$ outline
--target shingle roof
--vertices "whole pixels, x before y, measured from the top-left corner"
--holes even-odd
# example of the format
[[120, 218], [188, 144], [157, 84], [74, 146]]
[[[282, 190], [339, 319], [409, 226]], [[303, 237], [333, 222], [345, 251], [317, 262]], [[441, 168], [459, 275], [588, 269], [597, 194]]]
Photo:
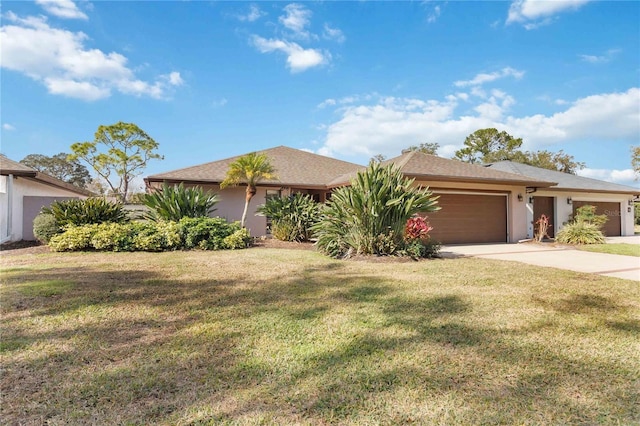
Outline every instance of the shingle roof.
[[[275, 169], [278, 179], [262, 181], [262, 184], [273, 184], [289, 186], [314, 187], [324, 187], [335, 177], [358, 169], [363, 166], [283, 146], [279, 146], [274, 148], [258, 151], [267, 155]], [[145, 180], [149, 182], [172, 181], [191, 181], [205, 183], [218, 183], [224, 180], [229, 164], [242, 156], [236, 156], [230, 158], [149, 176]]]
[[0, 175], [7, 175], [12, 174], [18, 176], [35, 176], [37, 171], [34, 169], [18, 162], [16, 162], [4, 156], [0, 155]]
[[521, 175], [536, 179], [554, 180], [558, 185], [548, 189], [555, 190], [569, 190], [581, 192], [597, 192], [616, 193], [640, 195], [640, 189], [575, 175], [541, 168], [510, 161], [502, 161], [486, 165], [487, 168]]
[[[481, 183], [508, 184], [541, 187], [549, 187], [555, 183], [547, 179], [525, 178], [521, 175], [494, 170], [481, 166], [444, 158], [415, 151], [409, 151], [399, 156], [382, 162], [382, 164], [396, 164], [406, 176], [433, 181], [449, 181]], [[337, 177], [331, 183], [332, 187], [348, 184], [355, 173]]]
[[68, 183], [20, 163], [14, 161], [6, 157], [0, 155], [0, 175], [11, 175], [23, 177], [43, 183], [52, 186], [60, 188], [77, 193], [89, 197], [97, 195], [83, 188], [78, 187], [72, 184]]

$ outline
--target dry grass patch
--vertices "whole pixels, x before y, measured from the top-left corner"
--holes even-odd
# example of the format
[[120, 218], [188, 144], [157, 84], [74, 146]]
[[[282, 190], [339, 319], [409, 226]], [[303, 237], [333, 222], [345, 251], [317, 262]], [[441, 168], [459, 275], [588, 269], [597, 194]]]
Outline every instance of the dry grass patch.
[[310, 251], [255, 249], [235, 252], [115, 253], [48, 254], [2, 257], [2, 333], [0, 359], [3, 368], [1, 417], [5, 423], [180, 424], [553, 424], [632, 424], [640, 422], [640, 287], [630, 281], [483, 259], [463, 259], [397, 263], [340, 262]]

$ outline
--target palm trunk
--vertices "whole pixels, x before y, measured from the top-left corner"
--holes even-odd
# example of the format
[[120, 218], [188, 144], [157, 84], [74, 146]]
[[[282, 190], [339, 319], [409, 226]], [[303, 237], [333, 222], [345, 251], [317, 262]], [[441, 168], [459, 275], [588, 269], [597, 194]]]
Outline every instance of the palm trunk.
[[258, 189], [250, 185], [248, 185], [246, 191], [245, 205], [241, 221], [241, 225], [243, 229], [245, 226], [246, 217], [250, 201], [256, 193]]

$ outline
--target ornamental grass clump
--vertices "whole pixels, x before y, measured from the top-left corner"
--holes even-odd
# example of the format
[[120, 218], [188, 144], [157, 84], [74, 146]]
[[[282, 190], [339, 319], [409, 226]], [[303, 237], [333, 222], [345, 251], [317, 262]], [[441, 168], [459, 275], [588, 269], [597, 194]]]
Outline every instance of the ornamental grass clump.
[[437, 199], [428, 188], [421, 188], [413, 185], [414, 180], [405, 178], [400, 169], [391, 164], [385, 166], [373, 162], [367, 169], [357, 174], [350, 186], [339, 188], [333, 192], [331, 199], [325, 206], [322, 212], [320, 221], [312, 227], [319, 250], [332, 257], [339, 258], [346, 258], [353, 255], [389, 255], [398, 254], [405, 247], [404, 232], [406, 223], [414, 214], [438, 211]]
[[555, 241], [566, 244], [604, 244], [606, 241], [601, 229], [608, 219], [605, 215], [595, 215], [595, 206], [590, 205], [586, 205], [577, 209], [575, 217], [573, 221], [562, 228], [558, 233]]

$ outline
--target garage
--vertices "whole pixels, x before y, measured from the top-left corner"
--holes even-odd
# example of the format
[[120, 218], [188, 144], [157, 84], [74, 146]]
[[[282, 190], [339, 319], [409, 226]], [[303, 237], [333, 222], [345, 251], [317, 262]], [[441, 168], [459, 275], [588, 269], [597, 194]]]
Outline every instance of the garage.
[[608, 221], [603, 226], [602, 231], [605, 236], [621, 236], [621, 214], [620, 203], [612, 202], [581, 201], [580, 201], [573, 200], [573, 215], [575, 215], [577, 209], [585, 205], [592, 205], [596, 207], [596, 215], [605, 215], [608, 217]]
[[438, 212], [429, 214], [428, 221], [434, 229], [431, 232], [432, 238], [444, 244], [479, 243], [502, 243], [507, 242], [507, 194], [470, 194], [434, 193], [439, 196], [438, 205], [442, 208]]

